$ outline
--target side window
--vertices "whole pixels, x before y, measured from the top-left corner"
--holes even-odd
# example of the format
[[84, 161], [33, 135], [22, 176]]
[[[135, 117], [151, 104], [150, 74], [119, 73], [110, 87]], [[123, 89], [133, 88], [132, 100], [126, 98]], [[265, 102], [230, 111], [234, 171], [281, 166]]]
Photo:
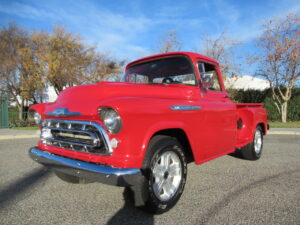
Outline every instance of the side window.
[[202, 62], [199, 62], [198, 65], [199, 73], [200, 71], [201, 81], [202, 87], [207, 89], [209, 90], [218, 91], [222, 91], [215, 67], [211, 64]]

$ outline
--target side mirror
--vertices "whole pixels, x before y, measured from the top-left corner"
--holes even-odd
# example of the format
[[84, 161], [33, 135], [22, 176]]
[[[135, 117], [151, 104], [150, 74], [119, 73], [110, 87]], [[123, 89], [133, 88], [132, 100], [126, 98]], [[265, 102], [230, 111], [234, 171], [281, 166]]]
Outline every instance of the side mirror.
[[201, 74], [201, 79], [203, 87], [207, 89], [210, 89], [214, 87], [213, 73], [211, 72], [204, 72], [202, 73]]

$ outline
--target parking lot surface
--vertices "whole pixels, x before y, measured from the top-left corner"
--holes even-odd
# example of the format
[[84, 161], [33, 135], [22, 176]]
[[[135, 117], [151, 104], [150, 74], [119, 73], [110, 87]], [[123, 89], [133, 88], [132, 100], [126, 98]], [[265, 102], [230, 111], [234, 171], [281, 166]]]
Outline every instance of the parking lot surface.
[[32, 225], [39, 224], [141, 224], [149, 225], [156, 224], [172, 225], [177, 224], [278, 224], [300, 225], [300, 137], [295, 135], [270, 135], [265, 138], [265, 142], [262, 159], [255, 161], [248, 161], [231, 156], [224, 156], [199, 166], [192, 164], [188, 165], [188, 177], [184, 192], [180, 200], [174, 208], [162, 215], [151, 215], [133, 207], [129, 192], [122, 188], [95, 183], [91, 184], [70, 184], [62, 181], [52, 173], [30, 159], [27, 153], [28, 149], [36, 144], [36, 139], [0, 140], [0, 224], [28, 224]]

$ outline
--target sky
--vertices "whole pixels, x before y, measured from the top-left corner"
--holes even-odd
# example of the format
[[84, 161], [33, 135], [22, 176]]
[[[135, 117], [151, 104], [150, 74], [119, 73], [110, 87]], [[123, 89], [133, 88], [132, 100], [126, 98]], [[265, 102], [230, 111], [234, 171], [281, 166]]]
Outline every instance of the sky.
[[261, 24], [274, 17], [282, 17], [289, 13], [300, 13], [300, 0], [294, 0], [234, 0], [153, 0], [149, 1], [143, 0], [73, 0], [50, 0], [46, 1], [40, 0], [0, 0], [0, 26], [5, 26], [13, 22], [26, 29], [33, 30], [41, 30], [52, 32], [55, 24], [65, 26], [67, 30], [81, 35], [87, 45], [96, 45], [99, 52], [109, 53], [111, 57], [129, 62], [138, 58], [157, 53], [160, 41], [168, 30], [175, 30], [179, 41], [182, 42], [182, 51], [201, 51], [201, 36], [206, 35], [216, 37], [225, 31], [229, 37], [243, 43], [236, 51], [240, 55], [247, 55], [253, 52], [255, 39], [262, 33]]

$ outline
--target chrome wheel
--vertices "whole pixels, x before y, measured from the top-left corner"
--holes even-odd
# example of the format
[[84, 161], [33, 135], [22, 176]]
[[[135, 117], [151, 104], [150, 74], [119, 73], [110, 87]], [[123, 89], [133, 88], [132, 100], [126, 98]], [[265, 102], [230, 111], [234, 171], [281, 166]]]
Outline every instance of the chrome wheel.
[[262, 135], [260, 130], [256, 130], [255, 134], [254, 143], [254, 149], [256, 153], [256, 154], [260, 154], [262, 147]]
[[157, 198], [162, 201], [167, 201], [173, 197], [177, 191], [180, 185], [182, 178], [182, 167], [181, 162], [177, 154], [171, 151], [167, 151], [160, 155], [155, 162], [152, 170], [153, 176], [153, 181], [152, 185], [154, 193]]

